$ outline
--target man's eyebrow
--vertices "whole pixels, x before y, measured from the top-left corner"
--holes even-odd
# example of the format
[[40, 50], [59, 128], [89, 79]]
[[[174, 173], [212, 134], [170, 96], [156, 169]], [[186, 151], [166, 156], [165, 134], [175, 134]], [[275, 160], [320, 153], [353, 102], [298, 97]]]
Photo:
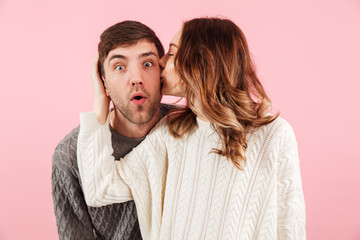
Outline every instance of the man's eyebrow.
[[154, 52], [151, 51], [147, 52], [140, 54], [139, 58], [147, 57], [150, 56], [154, 56], [158, 57], [158, 55]]
[[118, 54], [114, 54], [116, 55], [111, 56], [108, 62], [110, 63], [113, 59], [122, 59], [127, 60], [127, 57], [123, 55]]

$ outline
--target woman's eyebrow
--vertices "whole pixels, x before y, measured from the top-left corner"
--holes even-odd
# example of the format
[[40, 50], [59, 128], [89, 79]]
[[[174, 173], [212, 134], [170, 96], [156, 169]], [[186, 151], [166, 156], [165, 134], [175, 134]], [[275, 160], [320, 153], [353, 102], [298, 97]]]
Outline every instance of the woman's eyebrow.
[[174, 43], [170, 43], [169, 46], [171, 47], [172, 46], [178, 48], [178, 46]]

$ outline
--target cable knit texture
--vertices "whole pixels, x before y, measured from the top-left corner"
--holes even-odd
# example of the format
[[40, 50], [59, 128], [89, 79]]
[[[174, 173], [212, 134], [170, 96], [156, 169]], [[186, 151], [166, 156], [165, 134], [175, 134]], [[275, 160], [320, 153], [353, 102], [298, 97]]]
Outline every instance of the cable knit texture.
[[240, 171], [227, 159], [210, 151], [214, 148], [221, 148], [219, 136], [213, 130], [210, 123], [197, 119], [198, 126], [192, 134], [180, 139], [173, 138], [168, 131], [166, 118], [159, 123], [139, 146], [119, 161], [114, 161], [108, 122], [102, 126], [97, 123], [94, 113], [82, 113], [78, 143], [78, 165], [84, 188], [85, 199], [90, 206], [101, 206], [133, 199], [136, 205], [142, 237], [146, 239], [288, 239], [305, 239], [305, 210], [296, 140], [291, 126], [284, 120], [280, 118], [248, 135], [247, 159], [244, 171]]
[[[74, 129], [60, 141], [53, 154], [52, 175], [52, 193], [58, 233], [60, 240], [90, 240], [94, 239], [109, 240], [137, 240], [142, 239], [136, 212], [134, 201], [130, 201], [123, 203], [112, 204], [98, 208], [87, 206], [85, 201], [79, 174], [77, 162], [77, 143], [79, 131], [79, 127]], [[111, 128], [111, 142], [114, 149], [113, 155], [117, 160], [125, 156], [131, 149], [139, 144], [145, 138], [128, 138], [121, 135]], [[173, 106], [162, 104], [160, 106], [160, 118], [164, 117]]]

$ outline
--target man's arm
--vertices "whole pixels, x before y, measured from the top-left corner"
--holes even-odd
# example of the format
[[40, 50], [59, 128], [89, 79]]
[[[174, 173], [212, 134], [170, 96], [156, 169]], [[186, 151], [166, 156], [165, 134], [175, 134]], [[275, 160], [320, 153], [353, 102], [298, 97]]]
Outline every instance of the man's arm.
[[95, 239], [94, 236], [93, 229], [87, 206], [84, 199], [80, 183], [76, 157], [77, 136], [80, 129], [76, 128], [59, 143], [54, 152], [52, 166], [52, 193], [58, 232], [60, 240], [72, 239], [83, 240]]

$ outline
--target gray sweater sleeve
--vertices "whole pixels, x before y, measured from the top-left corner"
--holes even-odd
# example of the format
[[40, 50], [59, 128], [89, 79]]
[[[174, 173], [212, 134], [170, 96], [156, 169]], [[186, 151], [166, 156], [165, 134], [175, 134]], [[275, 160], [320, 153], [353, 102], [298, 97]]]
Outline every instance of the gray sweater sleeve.
[[[114, 204], [98, 208], [91, 208], [86, 205], [83, 194], [79, 177], [76, 155], [77, 137], [80, 129], [76, 128], [71, 132], [60, 142], [56, 148], [53, 156], [52, 173], [52, 192], [58, 232], [60, 240], [81, 240], [102, 239], [106, 240], [111, 239], [141, 239], [140, 231], [136, 213], [136, 208], [133, 201], [120, 204]], [[97, 239], [96, 235], [101, 237]]]
[[54, 205], [54, 210], [56, 218], [59, 239], [95, 239], [94, 236], [93, 229], [89, 213], [88, 213], [86, 204], [84, 200], [81, 187], [79, 182], [77, 165], [76, 162], [76, 147], [78, 131], [80, 129], [76, 128], [61, 141], [56, 148], [53, 156], [52, 173], [52, 193]]

